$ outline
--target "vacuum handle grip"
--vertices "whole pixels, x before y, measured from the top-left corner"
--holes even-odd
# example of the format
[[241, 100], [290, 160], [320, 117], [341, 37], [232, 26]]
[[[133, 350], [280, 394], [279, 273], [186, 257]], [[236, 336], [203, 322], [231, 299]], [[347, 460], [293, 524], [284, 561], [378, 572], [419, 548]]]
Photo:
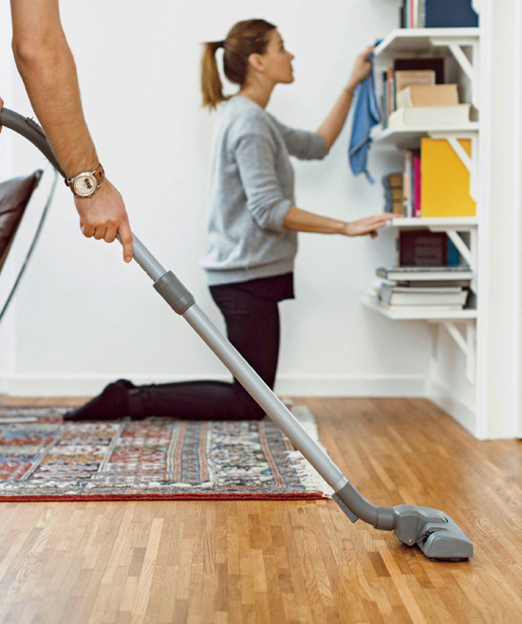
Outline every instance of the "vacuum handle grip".
[[36, 146], [43, 154], [60, 174], [65, 178], [67, 177], [57, 160], [48, 141], [44, 131], [38, 123], [29, 118], [25, 118], [19, 114], [11, 110], [4, 107], [0, 112], [0, 126], [4, 126], [14, 131], [23, 136]]

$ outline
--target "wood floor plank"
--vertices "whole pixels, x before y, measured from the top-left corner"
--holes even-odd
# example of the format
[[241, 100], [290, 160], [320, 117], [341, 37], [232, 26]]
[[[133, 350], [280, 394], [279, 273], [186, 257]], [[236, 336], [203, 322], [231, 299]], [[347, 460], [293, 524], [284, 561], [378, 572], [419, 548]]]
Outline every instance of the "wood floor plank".
[[[309, 623], [370, 624], [488, 624], [492, 622], [520, 624], [522, 614], [522, 443], [515, 441], [478, 442], [438, 408], [424, 399], [295, 399], [307, 405], [317, 417], [321, 440], [346, 476], [372, 503], [389, 506], [407, 503], [444, 509], [474, 541], [475, 557], [468, 563], [431, 562], [417, 549], [403, 546], [392, 533], [377, 531], [361, 522], [352, 524], [333, 501], [221, 501], [26, 503], [0, 504], [0, 624], [134, 624], [140, 622], [163, 624]], [[78, 400], [0, 400], [0, 404], [79, 404]]]

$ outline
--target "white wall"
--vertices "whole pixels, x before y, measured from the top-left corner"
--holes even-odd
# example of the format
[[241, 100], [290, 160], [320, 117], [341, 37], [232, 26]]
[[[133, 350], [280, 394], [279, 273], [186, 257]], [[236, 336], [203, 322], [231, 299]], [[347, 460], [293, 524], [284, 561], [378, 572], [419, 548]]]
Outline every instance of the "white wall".
[[[173, 269], [192, 291], [199, 303], [222, 328], [219, 313], [209, 297], [198, 261], [205, 249], [205, 216], [209, 148], [215, 116], [200, 107], [199, 82], [200, 42], [223, 38], [231, 25], [241, 19], [260, 16], [278, 25], [289, 50], [295, 54], [295, 84], [276, 88], [268, 109], [287, 124], [313, 129], [320, 124], [348, 77], [355, 55], [398, 25], [398, 0], [333, 0], [319, 4], [314, 0], [223, 0], [217, 4], [209, 0], [156, 0], [145, 7], [142, 2], [93, 0], [87, 3], [61, 3], [63, 24], [76, 60], [87, 121], [108, 175], [125, 196], [134, 231], [166, 267]], [[10, 393], [31, 395], [92, 394], [108, 381], [123, 375], [138, 381], [227, 377], [227, 372], [184, 322], [176, 317], [156, 293], [139, 267], [122, 263], [120, 245], [109, 245], [82, 238], [69, 192], [60, 184], [51, 215], [16, 300], [16, 346], [3, 382]], [[368, 287], [376, 267], [394, 262], [393, 231], [386, 231], [374, 241], [301, 234], [296, 273], [297, 301], [282, 303], [283, 332], [278, 391], [295, 394], [388, 396], [423, 394], [429, 365], [429, 330], [425, 323], [392, 322], [360, 306], [359, 295]], [[372, 187], [362, 177], [354, 178], [348, 168], [346, 151], [352, 124], [348, 124], [325, 162], [296, 164], [298, 206], [338, 218], [355, 219], [381, 212], [384, 201], [380, 175], [400, 167], [400, 155], [371, 152], [370, 167], [379, 183]], [[17, 174], [34, 169], [41, 159], [20, 140], [16, 141], [15, 167]], [[11, 107], [27, 115], [30, 108], [18, 75], [14, 69]], [[12, 58], [3, 46], [1, 65], [12, 64]]]
[[[6, 313], [0, 325], [0, 393], [5, 392], [7, 388], [6, 383], [7, 378], [12, 375], [16, 349], [16, 302], [14, 301]], [[12, 76], [13, 72], [13, 63], [4, 61], [10, 57], [10, 27], [9, 8], [7, 3], [0, 3], [0, 60], [0, 80], [1, 90], [0, 95], [7, 101], [11, 101], [13, 82]], [[13, 153], [13, 136], [7, 131], [0, 135], [0, 179], [7, 179], [14, 176]], [[3, 271], [2, 278], [12, 278]]]
[[473, 387], [465, 378], [465, 360], [463, 354], [442, 328], [437, 364], [433, 366], [430, 385], [434, 399], [454, 415], [480, 439], [511, 438], [522, 436], [522, 392], [520, 382], [522, 366], [522, 185], [520, 177], [522, 166], [522, 46], [520, 35], [522, 24], [522, 7], [519, 0], [482, 0], [480, 4], [481, 18], [481, 70], [479, 244], [479, 277], [477, 339], [477, 382]]
[[489, 174], [489, 211], [486, 215], [486, 236], [482, 242], [482, 248], [488, 250], [481, 266], [482, 286], [487, 293], [480, 312], [482, 327], [479, 357], [478, 412], [479, 421], [477, 435], [484, 438], [510, 438], [522, 435], [521, 398], [520, 384], [522, 303], [521, 296], [522, 231], [521, 227], [522, 195], [520, 176], [522, 165], [522, 121], [521, 116], [522, 94], [522, 46], [520, 35], [522, 24], [522, 12], [519, 0], [510, 0], [500, 3], [490, 1], [486, 5], [491, 17], [489, 66], [490, 86], [487, 92], [487, 103], [490, 113], [490, 123], [488, 129], [487, 170]]

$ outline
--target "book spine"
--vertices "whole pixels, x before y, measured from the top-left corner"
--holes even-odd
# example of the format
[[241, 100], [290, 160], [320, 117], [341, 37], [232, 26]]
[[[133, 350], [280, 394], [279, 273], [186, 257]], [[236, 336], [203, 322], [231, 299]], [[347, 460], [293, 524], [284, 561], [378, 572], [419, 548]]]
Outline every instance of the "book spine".
[[393, 94], [392, 87], [393, 71], [393, 67], [389, 66], [387, 70], [387, 83], [386, 81], [387, 89], [386, 91], [387, 95], [387, 116], [388, 118], [393, 111]]
[[388, 108], [387, 91], [387, 72], [383, 72], [382, 76], [383, 78], [383, 86], [382, 109], [382, 119], [383, 129], [386, 129], [388, 125], [388, 116], [387, 112]]
[[411, 218], [414, 217], [415, 186], [414, 183], [414, 165], [413, 158], [414, 154], [413, 150], [408, 150], [409, 154], [408, 159], [409, 172], [409, 176], [408, 203], [408, 210], [407, 217]]
[[414, 157], [413, 161], [414, 169], [414, 217], [419, 218], [422, 216], [421, 207], [421, 172], [420, 155]]
[[412, 216], [412, 150], [405, 150], [405, 168], [404, 183], [403, 192], [405, 208], [404, 215], [408, 218]]

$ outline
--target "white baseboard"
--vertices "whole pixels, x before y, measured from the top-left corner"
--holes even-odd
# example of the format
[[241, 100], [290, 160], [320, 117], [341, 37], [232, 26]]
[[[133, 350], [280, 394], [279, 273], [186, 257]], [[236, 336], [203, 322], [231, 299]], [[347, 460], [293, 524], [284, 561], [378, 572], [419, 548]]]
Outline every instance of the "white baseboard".
[[476, 412], [474, 408], [459, 401], [452, 396], [446, 387], [439, 382], [430, 379], [427, 383], [427, 397], [456, 420], [460, 424], [475, 437], [477, 436], [476, 425]]
[[[295, 396], [344, 397], [426, 397], [426, 378], [422, 376], [305, 376], [283, 376], [277, 379], [276, 392], [280, 395]], [[109, 383], [117, 378], [90, 375], [78, 376], [30, 376], [15, 375], [0, 378], [0, 393], [15, 397], [87, 397], [96, 395]], [[132, 375], [122, 375], [137, 384], [160, 383], [204, 379], [208, 377], [200, 376], [183, 377], [179, 376], [163, 376], [148, 377]], [[225, 375], [214, 375], [211, 379], [227, 381], [232, 378]]]
[[364, 376], [289, 376], [277, 377], [276, 390], [279, 394], [291, 396], [318, 397], [425, 397], [427, 379], [422, 376], [409, 376], [405, 375], [387, 376], [370, 375]]

